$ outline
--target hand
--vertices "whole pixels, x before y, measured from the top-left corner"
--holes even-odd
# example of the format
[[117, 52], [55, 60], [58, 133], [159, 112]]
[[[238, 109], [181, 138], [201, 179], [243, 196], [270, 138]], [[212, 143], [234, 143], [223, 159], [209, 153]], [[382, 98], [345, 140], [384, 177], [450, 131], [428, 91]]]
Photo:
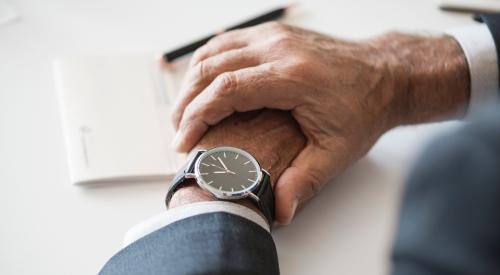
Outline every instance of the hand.
[[307, 145], [294, 160], [278, 181], [275, 188], [277, 218], [280, 223], [289, 223], [294, 214], [296, 207], [314, 195], [326, 182], [366, 153], [380, 136], [389, 129], [398, 125], [449, 117], [461, 112], [468, 96], [468, 73], [464, 57], [459, 45], [450, 37], [423, 37], [391, 33], [369, 40], [358, 42], [343, 41], [305, 30], [275, 23], [270, 23], [250, 28], [229, 32], [216, 37], [194, 54], [183, 88], [182, 95], [173, 114], [173, 123], [178, 129], [176, 144], [178, 151], [189, 151], [210, 127], [235, 112], [243, 112], [264, 108], [290, 110], [307, 139]]

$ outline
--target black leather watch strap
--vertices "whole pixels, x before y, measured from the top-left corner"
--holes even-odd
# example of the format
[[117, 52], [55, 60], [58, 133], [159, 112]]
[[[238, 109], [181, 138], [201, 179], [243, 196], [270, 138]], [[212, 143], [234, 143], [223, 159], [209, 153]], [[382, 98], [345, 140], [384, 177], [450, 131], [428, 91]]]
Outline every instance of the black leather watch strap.
[[196, 161], [200, 155], [204, 153], [205, 152], [201, 150], [192, 156], [192, 157], [177, 173], [172, 179], [167, 192], [165, 200], [165, 204], [168, 210], [168, 205], [172, 197], [175, 192], [184, 182], [186, 180], [185, 175], [187, 173], [193, 173]]
[[258, 207], [266, 218], [270, 227], [271, 228], [275, 218], [275, 207], [274, 194], [272, 189], [270, 176], [265, 172], [263, 172], [263, 176], [262, 181], [258, 189], [253, 192], [259, 199], [257, 202]]
[[[274, 194], [272, 189], [270, 177], [267, 172], [262, 172], [262, 179], [257, 189], [253, 191], [254, 195], [258, 198], [255, 202], [260, 210], [263, 214], [267, 220], [271, 228], [274, 221], [275, 215], [275, 211]], [[197, 159], [206, 151], [198, 151], [179, 171], [174, 177], [171, 182], [166, 195], [165, 200], [165, 204], [168, 210], [169, 203], [173, 195], [178, 188], [185, 182], [186, 178], [186, 173], [194, 173], [194, 169]]]

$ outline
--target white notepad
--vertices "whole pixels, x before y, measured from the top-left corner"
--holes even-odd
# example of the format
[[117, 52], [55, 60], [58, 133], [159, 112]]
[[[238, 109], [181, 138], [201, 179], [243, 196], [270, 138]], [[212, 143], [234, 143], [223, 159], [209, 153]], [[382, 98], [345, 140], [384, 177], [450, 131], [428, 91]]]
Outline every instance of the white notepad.
[[54, 62], [54, 71], [61, 112], [63, 132], [65, 136], [67, 153], [71, 182], [75, 184], [90, 182], [158, 179], [169, 177], [178, 170], [185, 160], [185, 155], [176, 153], [169, 146], [174, 134], [174, 130], [170, 122], [170, 113], [178, 87], [180, 71], [166, 73], [152, 55], [80, 55], [61, 58]]

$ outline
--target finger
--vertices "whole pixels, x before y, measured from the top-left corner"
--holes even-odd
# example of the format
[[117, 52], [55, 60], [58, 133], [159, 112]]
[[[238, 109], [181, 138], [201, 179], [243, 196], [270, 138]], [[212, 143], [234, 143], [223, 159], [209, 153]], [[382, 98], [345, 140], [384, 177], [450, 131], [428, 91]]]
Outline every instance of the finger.
[[292, 109], [296, 106], [297, 97], [293, 95], [293, 89], [278, 81], [267, 68], [267, 66], [261, 65], [256, 67], [246, 68], [233, 72], [228, 72], [221, 74], [202, 92], [186, 107], [180, 123], [178, 132], [175, 139], [174, 146], [178, 151], [184, 152], [190, 150], [201, 137], [209, 126], [217, 123], [235, 112], [243, 112], [265, 108], [288, 110]]
[[235, 71], [244, 68], [257, 66], [261, 62], [257, 52], [249, 48], [243, 48], [241, 49], [234, 49], [208, 58], [200, 62], [188, 71], [180, 94], [174, 106], [175, 106], [172, 113], [172, 123], [177, 130], [184, 111], [184, 110], [189, 103], [215, 79], [219, 75], [225, 72]]
[[301, 205], [316, 194], [323, 187], [325, 183], [342, 170], [344, 169], [346, 161], [346, 149], [340, 141], [332, 150], [327, 150], [311, 144], [308, 144], [300, 154], [295, 158], [290, 167], [285, 170], [278, 180], [274, 188], [275, 200], [275, 213], [277, 222], [284, 225], [289, 224], [295, 215], [297, 207]]
[[273, 21], [245, 28], [233, 30], [221, 33], [213, 38], [206, 44], [198, 49], [193, 55], [190, 62], [190, 67], [194, 66], [198, 63], [210, 57], [228, 50], [236, 49], [245, 47], [256, 41], [264, 40], [273, 35], [273, 33], [290, 29], [291, 27]]
[[189, 66], [190, 68], [194, 66], [203, 60], [226, 51], [246, 47], [249, 43], [248, 42], [249, 37], [248, 33], [246, 29], [240, 29], [222, 33], [216, 36], [210, 40], [204, 45], [196, 50], [191, 58]]

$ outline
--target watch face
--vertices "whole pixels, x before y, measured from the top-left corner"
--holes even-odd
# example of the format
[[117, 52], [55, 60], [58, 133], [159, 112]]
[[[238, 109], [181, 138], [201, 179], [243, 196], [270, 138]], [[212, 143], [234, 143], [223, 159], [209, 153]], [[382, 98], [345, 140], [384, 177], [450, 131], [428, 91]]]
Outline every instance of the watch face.
[[208, 190], [218, 198], [229, 199], [235, 199], [243, 197], [254, 189], [259, 183], [262, 177], [262, 173], [259, 165], [255, 159], [247, 152], [238, 148], [228, 147], [218, 147], [209, 150], [202, 154], [197, 161], [195, 167], [195, 172], [197, 180], [200, 186]]

